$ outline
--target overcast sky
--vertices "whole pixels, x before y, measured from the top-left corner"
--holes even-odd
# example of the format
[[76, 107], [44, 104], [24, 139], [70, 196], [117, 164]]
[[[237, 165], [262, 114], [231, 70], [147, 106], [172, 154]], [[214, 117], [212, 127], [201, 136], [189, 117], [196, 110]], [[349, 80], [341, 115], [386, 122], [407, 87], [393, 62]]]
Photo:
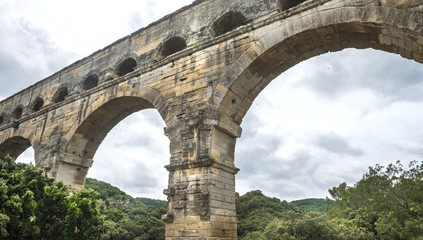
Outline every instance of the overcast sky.
[[[328, 196], [327, 190], [345, 181], [352, 184], [359, 180], [369, 167], [378, 163], [384, 165], [400, 160], [405, 162], [422, 159], [423, 125], [423, 65], [404, 59], [399, 56], [373, 50], [348, 50], [322, 55], [303, 62], [290, 69], [272, 82], [257, 98], [242, 123], [243, 133], [236, 146], [236, 166], [241, 170], [236, 176], [237, 190], [241, 195], [250, 190], [261, 189], [266, 195], [290, 201], [296, 199]], [[58, 1], [54, 0], [0, 0], [0, 100], [44, 78], [72, 63], [191, 2], [191, 0], [152, 1], [134, 0], [106, 1], [89, 0]], [[140, 196], [165, 199], [162, 190], [167, 187], [168, 172], [162, 167], [169, 163], [169, 142], [163, 133], [164, 123], [156, 110], [144, 110], [130, 116], [114, 127], [98, 150], [88, 176], [112, 183], [133, 196]], [[29, 162], [34, 154], [30, 148], [17, 161]]]

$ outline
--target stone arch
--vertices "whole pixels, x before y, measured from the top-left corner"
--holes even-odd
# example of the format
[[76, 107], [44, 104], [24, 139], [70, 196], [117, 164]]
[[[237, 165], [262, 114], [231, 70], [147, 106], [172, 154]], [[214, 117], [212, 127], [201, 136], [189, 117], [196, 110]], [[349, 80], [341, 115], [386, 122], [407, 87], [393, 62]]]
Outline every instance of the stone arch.
[[246, 18], [243, 14], [237, 11], [229, 11], [218, 18], [213, 24], [211, 28], [211, 34], [214, 38], [215, 37], [222, 35], [237, 28], [238, 27], [242, 26], [247, 19]]
[[99, 78], [97, 74], [90, 74], [90, 75], [86, 77], [83, 81], [82, 86], [82, 90], [85, 91], [89, 90], [97, 86], [98, 86], [99, 80]]
[[12, 113], [12, 117], [15, 119], [20, 119], [22, 117], [23, 113], [23, 106], [21, 105], [17, 107], [16, 107]]
[[160, 56], [163, 58], [178, 52], [186, 48], [187, 46], [185, 39], [181, 37], [172, 37], [164, 42], [161, 47], [160, 52]]
[[164, 98], [156, 91], [150, 88], [142, 87], [136, 94], [120, 95], [101, 103], [92, 103], [88, 109], [86, 117], [71, 131], [64, 137], [69, 140], [63, 147], [64, 154], [59, 164], [57, 171], [56, 179], [63, 181], [72, 188], [80, 188], [84, 186], [85, 182], [85, 177], [92, 164], [93, 158], [98, 148], [110, 130], [125, 118], [131, 114], [147, 108], [153, 108], [157, 109], [167, 125], [169, 121], [168, 117], [172, 118], [174, 116], [168, 116], [169, 108]]
[[65, 98], [69, 95], [68, 87], [66, 86], [62, 86], [60, 87], [59, 87], [53, 96], [52, 100], [53, 100], [54, 103], [57, 103], [62, 101], [66, 99]]
[[12, 158], [16, 159], [27, 149], [32, 146], [31, 142], [30, 140], [20, 136], [16, 136], [8, 139], [1, 143], [0, 144], [0, 159], [2, 159], [9, 154]]
[[278, 0], [277, 4], [278, 10], [282, 12], [298, 5], [308, 0]]
[[32, 112], [36, 112], [40, 110], [44, 105], [44, 101], [42, 97], [40, 96], [36, 98], [31, 105], [31, 110]]
[[[312, 57], [329, 52], [339, 51], [348, 48], [355, 48], [359, 49], [370, 48], [398, 54], [406, 58], [423, 63], [423, 43], [422, 30], [423, 22], [416, 16], [403, 9], [391, 9], [373, 6], [364, 8], [349, 8], [327, 10], [324, 14], [317, 12], [312, 13], [297, 20], [295, 29], [293, 25], [295, 21], [277, 23], [278, 27], [269, 30], [231, 65], [220, 83], [225, 90], [222, 95], [218, 94], [214, 101], [219, 103], [220, 115], [219, 126], [236, 137], [240, 136], [239, 125], [256, 97], [272, 80], [291, 67]], [[238, 129], [237, 133], [232, 129]]]
[[129, 73], [134, 71], [136, 66], [137, 66], [137, 62], [134, 58], [130, 57], [125, 59], [120, 63], [119, 64], [117, 68], [116, 67], [115, 75], [119, 77], [123, 76]]

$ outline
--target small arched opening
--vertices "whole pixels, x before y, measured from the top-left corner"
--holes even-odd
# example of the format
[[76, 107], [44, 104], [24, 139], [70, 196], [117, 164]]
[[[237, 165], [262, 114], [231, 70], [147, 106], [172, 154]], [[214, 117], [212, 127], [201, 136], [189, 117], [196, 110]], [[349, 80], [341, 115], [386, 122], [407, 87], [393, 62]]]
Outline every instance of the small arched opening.
[[4, 116], [2, 115], [0, 115], [0, 124], [3, 124], [4, 122]]
[[53, 102], [56, 103], [63, 101], [67, 97], [69, 93], [68, 92], [68, 88], [64, 86], [62, 87], [60, 87], [56, 92], [53, 97]]
[[44, 105], [44, 101], [41, 97], [37, 97], [37, 98], [33, 103], [31, 109], [32, 112], [36, 112], [40, 110]]
[[222, 35], [239, 27], [243, 25], [246, 20], [246, 17], [239, 12], [231, 11], [226, 13], [218, 19], [213, 23], [211, 33], [213, 37], [216, 37]]
[[173, 37], [163, 43], [161, 50], [161, 57], [164, 58], [168, 56], [178, 52], [186, 48], [186, 43], [184, 39], [180, 37]]
[[99, 79], [97, 75], [93, 74], [89, 76], [83, 81], [82, 89], [85, 91], [89, 90], [97, 86], [99, 81]]
[[282, 12], [298, 5], [306, 1], [307, 0], [279, 0], [277, 4], [277, 6], [280, 12]]
[[129, 73], [134, 71], [136, 66], [137, 66], [137, 62], [132, 58], [127, 58], [129, 59], [125, 59], [121, 64], [120, 63], [116, 71], [116, 74], [118, 77], [123, 76]]
[[15, 119], [20, 119], [23, 113], [23, 108], [20, 106], [16, 108], [13, 112], [13, 114], [12, 114]]

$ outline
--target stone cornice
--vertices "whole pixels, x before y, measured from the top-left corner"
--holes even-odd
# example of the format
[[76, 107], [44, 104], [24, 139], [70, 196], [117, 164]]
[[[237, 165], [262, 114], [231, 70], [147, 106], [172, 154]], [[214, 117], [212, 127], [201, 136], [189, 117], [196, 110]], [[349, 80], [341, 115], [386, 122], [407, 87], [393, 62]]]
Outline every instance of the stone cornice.
[[224, 164], [220, 163], [213, 159], [209, 158], [204, 158], [206, 159], [202, 159], [191, 161], [187, 161], [180, 163], [176, 163], [164, 166], [169, 172], [173, 172], [179, 170], [185, 170], [197, 168], [212, 167], [214, 167], [225, 171], [231, 173], [235, 174], [240, 170], [237, 168], [232, 166], [228, 166]]

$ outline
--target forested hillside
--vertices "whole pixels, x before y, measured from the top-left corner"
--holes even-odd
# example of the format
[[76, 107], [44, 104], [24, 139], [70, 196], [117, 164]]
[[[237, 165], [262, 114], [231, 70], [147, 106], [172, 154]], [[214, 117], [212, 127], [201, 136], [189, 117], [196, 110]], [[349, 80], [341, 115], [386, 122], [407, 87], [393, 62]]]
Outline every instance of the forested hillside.
[[317, 212], [324, 213], [325, 213], [328, 207], [333, 207], [333, 204], [325, 199], [309, 198], [310, 199], [306, 199], [291, 201], [290, 203], [304, 210]]
[[[331, 198], [324, 201], [320, 199], [310, 199], [288, 202], [266, 196], [259, 190], [249, 192], [237, 198], [238, 239], [243, 240], [394, 240], [423, 240], [423, 163], [413, 162], [407, 167], [403, 167], [401, 162], [386, 167], [380, 166], [370, 167], [361, 180], [351, 187], [344, 183], [330, 189]], [[160, 219], [162, 214], [166, 214], [166, 201], [143, 198], [133, 198], [117, 188], [107, 183], [93, 179], [87, 179], [86, 188], [71, 194], [62, 183], [54, 183], [54, 179], [48, 178], [41, 170], [29, 165], [15, 163], [9, 156], [0, 161], [0, 239], [79, 239], [160, 240], [164, 239], [165, 225]]]
[[99, 205], [104, 218], [104, 229], [100, 239], [115, 240], [130, 240], [134, 239], [139, 240], [145, 240], [164, 239], [165, 225], [161, 219], [161, 215], [166, 213], [166, 207], [167, 203], [165, 201], [142, 198], [133, 198], [124, 192], [108, 183], [94, 179], [87, 178], [85, 188], [96, 190], [99, 201]]
[[282, 201], [276, 198], [270, 198], [262, 194], [261, 190], [256, 190], [247, 193], [237, 199], [237, 206], [238, 228], [238, 237], [242, 237], [246, 235], [250, 232], [257, 231], [263, 231], [269, 223], [283, 217], [286, 212], [291, 212], [298, 213], [302, 211], [293, 205], [285, 201]]
[[[311, 211], [298, 211], [298, 209], [280, 209], [276, 212], [260, 207], [264, 205], [271, 206], [277, 201], [262, 195], [260, 191], [248, 193], [238, 199], [239, 227], [239, 239], [244, 240], [365, 240], [423, 240], [423, 163], [412, 161], [407, 168], [399, 162], [384, 167], [379, 165], [369, 167], [369, 171], [363, 175], [362, 179], [353, 186], [342, 183], [337, 187], [330, 189], [331, 198], [326, 200], [330, 203], [325, 214]], [[310, 206], [310, 201], [295, 201], [297, 205]], [[250, 226], [254, 219], [257, 226], [249, 228], [242, 227], [245, 225]], [[252, 216], [244, 218], [246, 212], [251, 212]], [[264, 212], [255, 214], [257, 208]], [[248, 203], [247, 208], [243, 209], [245, 205], [244, 201]], [[261, 216], [265, 216], [265, 220], [261, 221]], [[314, 209], [314, 199], [311, 205]]]

